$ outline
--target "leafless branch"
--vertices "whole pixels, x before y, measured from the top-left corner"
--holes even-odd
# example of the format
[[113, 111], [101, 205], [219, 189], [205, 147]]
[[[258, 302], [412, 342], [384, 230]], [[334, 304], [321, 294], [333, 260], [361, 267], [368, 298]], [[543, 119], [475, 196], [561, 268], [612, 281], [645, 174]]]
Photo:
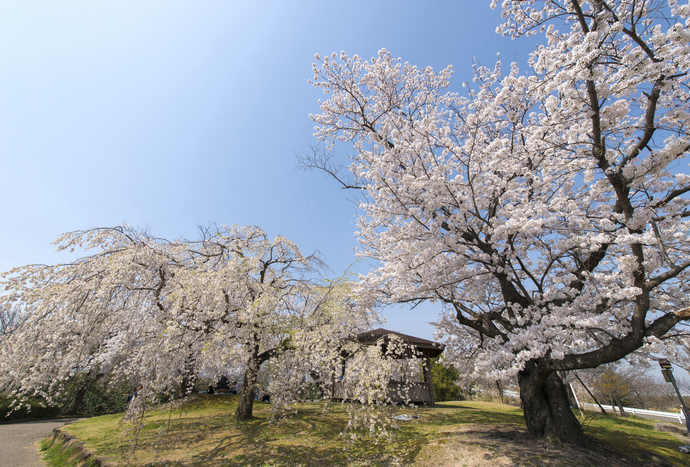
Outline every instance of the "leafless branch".
[[311, 153], [305, 154], [295, 154], [298, 162], [295, 169], [305, 171], [318, 170], [323, 172], [334, 179], [340, 184], [342, 189], [361, 189], [364, 187], [359, 184], [358, 180], [351, 175], [349, 170], [346, 166], [335, 161], [336, 154], [321, 147], [311, 146]]

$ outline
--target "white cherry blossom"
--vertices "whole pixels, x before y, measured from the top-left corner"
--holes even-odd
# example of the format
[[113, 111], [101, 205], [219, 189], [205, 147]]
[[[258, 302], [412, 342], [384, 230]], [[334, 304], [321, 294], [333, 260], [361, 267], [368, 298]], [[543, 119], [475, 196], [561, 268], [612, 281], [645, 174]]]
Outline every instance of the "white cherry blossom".
[[[344, 55], [316, 61], [312, 82], [327, 94], [315, 116], [316, 136], [326, 149], [302, 160], [303, 164], [330, 172], [345, 187], [362, 189], [358, 230], [361, 256], [375, 260], [377, 265], [363, 280], [363, 287], [390, 302], [438, 301], [446, 310], [439, 324], [450, 343], [474, 356], [476, 373], [517, 373], [529, 431], [536, 435], [555, 436], [568, 443], [588, 444], [576, 419], [572, 416], [558, 372], [591, 367], [616, 360], [675, 334], [678, 324], [690, 318], [689, 282], [690, 250], [688, 159], [690, 152], [690, 5], [678, 2], [618, 0], [507, 0], [502, 3], [504, 22], [496, 31], [511, 37], [545, 33], [548, 43], [534, 50], [526, 73], [513, 64], [506, 70], [499, 60], [493, 69], [476, 65], [468, 94], [448, 92], [452, 69], [419, 68], [396, 58], [385, 48], [369, 60]], [[342, 171], [334, 151], [345, 146], [350, 155], [349, 178]]]

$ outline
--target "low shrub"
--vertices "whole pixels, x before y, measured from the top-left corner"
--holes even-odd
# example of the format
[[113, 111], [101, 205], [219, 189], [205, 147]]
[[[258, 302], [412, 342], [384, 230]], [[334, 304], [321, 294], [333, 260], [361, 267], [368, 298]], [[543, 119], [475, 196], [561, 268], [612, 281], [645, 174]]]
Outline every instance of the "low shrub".
[[43, 398], [37, 397], [31, 397], [22, 402], [19, 409], [14, 409], [16, 404], [13, 405], [15, 398], [6, 394], [0, 393], [0, 421], [5, 421], [30, 418], [47, 418], [54, 417], [60, 414], [61, 408], [55, 405], [51, 406]]

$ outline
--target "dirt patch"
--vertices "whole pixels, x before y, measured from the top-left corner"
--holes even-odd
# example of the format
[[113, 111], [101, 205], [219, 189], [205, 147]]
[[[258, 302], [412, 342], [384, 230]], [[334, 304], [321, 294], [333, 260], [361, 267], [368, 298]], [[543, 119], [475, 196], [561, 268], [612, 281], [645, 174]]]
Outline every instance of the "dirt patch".
[[597, 466], [623, 467], [660, 466], [672, 465], [659, 458], [647, 458], [644, 462], [610, 450], [602, 446], [589, 450], [564, 445], [547, 440], [533, 437], [527, 433], [525, 428], [516, 426], [471, 424], [450, 427], [438, 433], [436, 441], [424, 447], [415, 460], [415, 466], [424, 467], [492, 467], [515, 466]]

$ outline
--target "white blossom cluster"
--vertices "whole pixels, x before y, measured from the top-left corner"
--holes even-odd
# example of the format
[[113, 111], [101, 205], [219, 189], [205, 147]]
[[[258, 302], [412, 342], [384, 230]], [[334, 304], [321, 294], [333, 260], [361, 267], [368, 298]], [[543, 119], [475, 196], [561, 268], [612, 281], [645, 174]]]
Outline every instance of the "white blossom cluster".
[[144, 386], [139, 395], [155, 396], [190, 391], [198, 374], [216, 377], [235, 371], [244, 376], [244, 386], [254, 388], [259, 367], [270, 359], [272, 378], [270, 390], [278, 401], [292, 399], [312, 374], [328, 382], [335, 367], [340, 343], [369, 327], [376, 316], [366, 304], [354, 299], [347, 280], [324, 282], [314, 274], [321, 264], [315, 256], [303, 256], [295, 244], [282, 236], [272, 240], [258, 227], [209, 227], [201, 229], [201, 239], [170, 241], [156, 238], [127, 225], [65, 234], [57, 242], [59, 250], [80, 248], [95, 252], [75, 262], [53, 266], [33, 265], [14, 269], [2, 275], [0, 306], [19, 310], [18, 324], [0, 340], [0, 388], [22, 397], [39, 394], [51, 400], [73, 378], [88, 374], [105, 375], [111, 383], [126, 381]]
[[359, 223], [360, 255], [377, 261], [379, 266], [363, 279], [363, 286], [391, 302], [440, 301], [447, 312], [438, 324], [458, 356], [474, 355], [477, 373], [514, 372], [535, 361], [544, 372], [591, 367], [621, 358], [638, 349], [674, 334], [677, 324], [690, 318], [689, 276], [690, 256], [690, 178], [687, 164], [690, 153], [690, 4], [672, 1], [596, 0], [503, 1], [504, 23], [497, 30], [512, 37], [543, 33], [548, 41], [532, 53], [527, 73], [513, 63], [506, 72], [499, 60], [493, 68], [477, 66], [467, 95], [448, 92], [452, 70], [421, 69], [397, 59], [385, 49], [369, 60], [343, 53], [315, 58], [313, 83], [327, 94], [320, 113], [313, 116], [317, 137], [330, 152], [343, 145], [353, 147], [347, 182], [329, 157], [306, 162], [331, 173], [346, 186], [362, 188]]
[[399, 428], [394, 417], [396, 404], [414, 406], [411, 400], [411, 383], [419, 381], [419, 366], [421, 361], [414, 347], [392, 333], [372, 345], [364, 346], [356, 342], [343, 346], [342, 351], [346, 356], [346, 370], [341, 381], [347, 398], [348, 424], [345, 432], [340, 435], [348, 435], [352, 441], [363, 440], [377, 442], [389, 439], [393, 430]]

